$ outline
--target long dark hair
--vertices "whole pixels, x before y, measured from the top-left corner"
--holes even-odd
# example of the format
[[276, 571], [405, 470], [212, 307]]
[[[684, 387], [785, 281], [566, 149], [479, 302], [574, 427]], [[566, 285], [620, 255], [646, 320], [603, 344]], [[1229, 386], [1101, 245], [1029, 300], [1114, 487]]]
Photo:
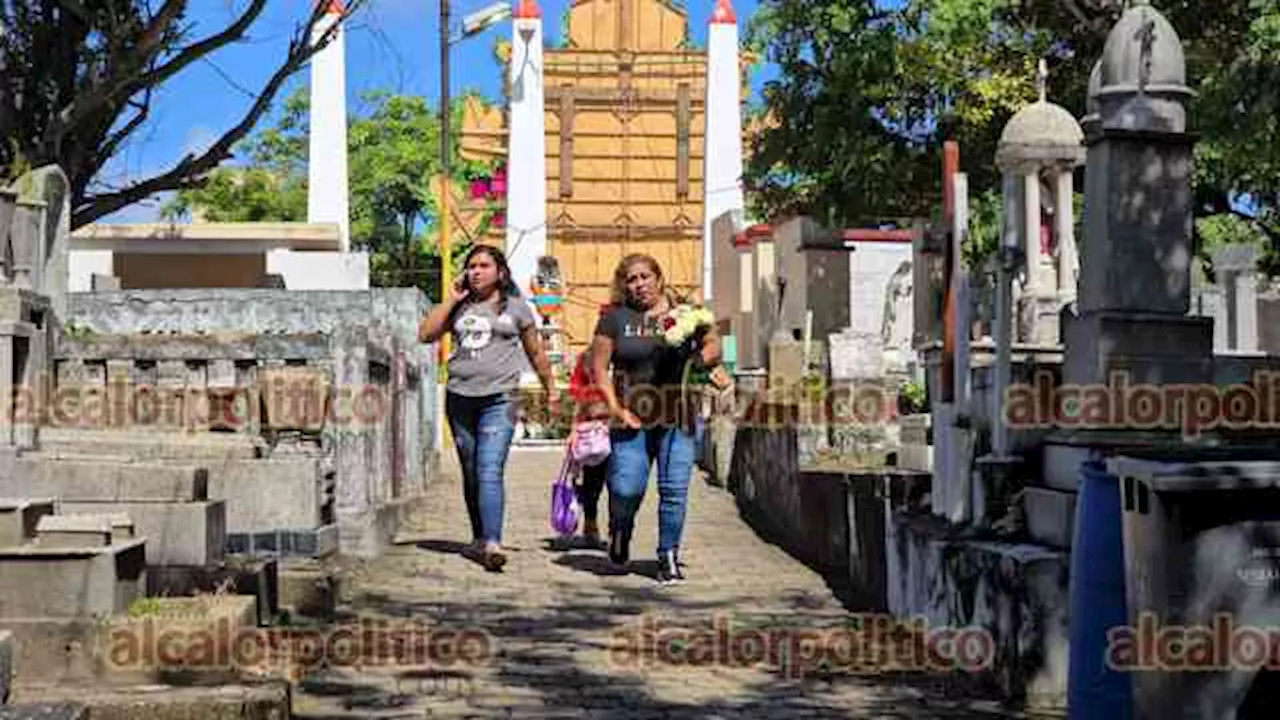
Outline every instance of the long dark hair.
[[[467, 254], [463, 262], [463, 274], [473, 257], [481, 253], [487, 254], [497, 266], [498, 272], [497, 288], [500, 300], [500, 307], [505, 310], [509, 299], [513, 297], [520, 297], [521, 293], [518, 287], [512, 279], [508, 262], [504, 253], [499, 249], [493, 246], [482, 244], [476, 244]], [[466, 302], [475, 302], [474, 296], [468, 295]]]

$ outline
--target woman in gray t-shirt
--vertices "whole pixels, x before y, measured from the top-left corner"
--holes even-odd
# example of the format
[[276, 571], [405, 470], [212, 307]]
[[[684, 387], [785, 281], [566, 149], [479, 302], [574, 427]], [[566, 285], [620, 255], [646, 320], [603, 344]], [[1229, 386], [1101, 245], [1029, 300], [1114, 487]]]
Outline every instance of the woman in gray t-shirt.
[[534, 316], [513, 282], [504, 254], [492, 246], [478, 245], [467, 255], [464, 271], [449, 298], [432, 310], [419, 326], [419, 340], [434, 343], [448, 330], [455, 342], [448, 363], [446, 413], [454, 439], [463, 475], [464, 494], [472, 529], [472, 543], [467, 552], [491, 571], [499, 570], [507, 561], [501, 547], [503, 519], [505, 465], [514, 431], [517, 410], [514, 396], [524, 364], [522, 354], [532, 363], [546, 392], [553, 417], [558, 411], [554, 378], [536, 328]]

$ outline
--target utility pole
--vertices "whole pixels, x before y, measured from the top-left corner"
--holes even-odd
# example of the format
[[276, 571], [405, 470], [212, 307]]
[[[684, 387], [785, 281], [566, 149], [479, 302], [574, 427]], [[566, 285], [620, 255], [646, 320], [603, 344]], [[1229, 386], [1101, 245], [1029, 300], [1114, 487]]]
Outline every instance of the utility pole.
[[[440, 0], [439, 30], [441, 83], [440, 92], [440, 157], [439, 246], [441, 258], [440, 289], [440, 302], [444, 303], [451, 290], [452, 281], [451, 248], [451, 215], [450, 198], [451, 190], [450, 177], [451, 169], [450, 154], [451, 126], [450, 99], [450, 0]], [[449, 334], [441, 336], [441, 368], [444, 369], [449, 350]]]

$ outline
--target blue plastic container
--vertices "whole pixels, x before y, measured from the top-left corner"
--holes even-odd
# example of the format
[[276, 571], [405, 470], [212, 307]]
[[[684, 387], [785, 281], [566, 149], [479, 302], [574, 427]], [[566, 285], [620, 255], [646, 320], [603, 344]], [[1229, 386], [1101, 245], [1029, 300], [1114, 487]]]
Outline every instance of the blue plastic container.
[[1132, 690], [1129, 673], [1109, 667], [1107, 661], [1107, 629], [1128, 624], [1122, 533], [1121, 495], [1118, 478], [1106, 473], [1103, 463], [1090, 461], [1082, 464], [1073, 533], [1073, 545], [1070, 558], [1068, 712], [1070, 720], [1129, 720], [1133, 714]]

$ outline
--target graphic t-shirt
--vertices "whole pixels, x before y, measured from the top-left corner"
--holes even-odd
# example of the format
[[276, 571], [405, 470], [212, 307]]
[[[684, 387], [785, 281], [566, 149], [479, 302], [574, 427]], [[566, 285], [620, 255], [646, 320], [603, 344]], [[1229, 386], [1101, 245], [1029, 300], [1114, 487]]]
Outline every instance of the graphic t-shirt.
[[[594, 333], [612, 338], [614, 347], [612, 357], [615, 391], [620, 404], [632, 411], [646, 424], [658, 422], [667, 424], [691, 417], [688, 407], [681, 408], [681, 385], [686, 363], [691, 359], [694, 349], [690, 342], [679, 348], [670, 347], [663, 337], [657, 318], [646, 319], [642, 312], [628, 306], [616, 306], [603, 313]], [[686, 401], [692, 402], [693, 394], [688, 392]]]
[[504, 310], [492, 303], [468, 303], [455, 312], [451, 329], [454, 340], [448, 366], [449, 372], [447, 390], [456, 394], [475, 397], [490, 395], [513, 390], [518, 386], [520, 375], [527, 365], [520, 338], [525, 329], [535, 324], [532, 312], [521, 298], [513, 297], [508, 299]]

